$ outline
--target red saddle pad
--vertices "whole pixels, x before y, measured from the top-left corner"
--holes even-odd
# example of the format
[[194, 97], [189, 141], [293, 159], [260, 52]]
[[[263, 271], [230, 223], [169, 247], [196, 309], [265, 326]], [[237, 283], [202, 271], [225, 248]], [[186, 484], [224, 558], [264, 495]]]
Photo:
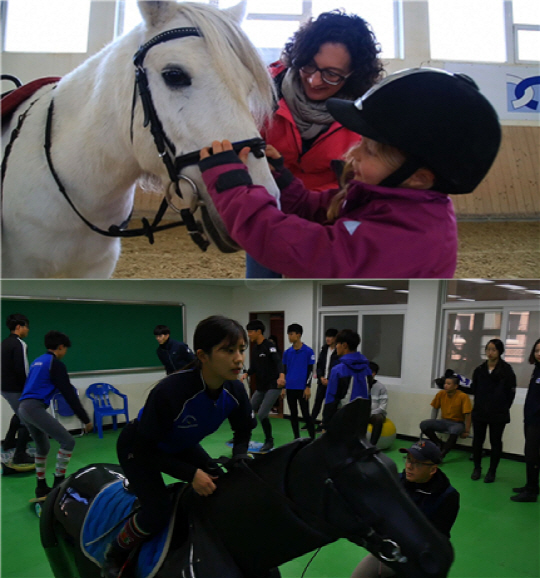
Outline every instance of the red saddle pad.
[[45, 85], [58, 82], [61, 77], [46, 77], [37, 79], [14, 90], [1, 99], [0, 104], [1, 111], [2, 125], [8, 122], [19, 105], [29, 98], [38, 90]]

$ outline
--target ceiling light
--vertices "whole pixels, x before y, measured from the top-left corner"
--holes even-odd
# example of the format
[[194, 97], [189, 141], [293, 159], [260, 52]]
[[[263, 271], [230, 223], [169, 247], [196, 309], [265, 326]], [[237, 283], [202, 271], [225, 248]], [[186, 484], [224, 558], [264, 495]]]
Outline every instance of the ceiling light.
[[[394, 290], [395, 293], [409, 294], [409, 291], [407, 290]], [[540, 294], [540, 291], [539, 292]]]
[[525, 293], [535, 294], [536, 295], [540, 295], [540, 290], [525, 290]]
[[474, 302], [475, 300], [476, 299], [460, 298], [457, 300], [463, 301]]
[[527, 288], [523, 286], [521, 286], [509, 284], [498, 284], [495, 286], [511, 290], [523, 290]]
[[385, 287], [374, 286], [364, 285], [352, 284], [354, 285], [345, 285], [348, 287], [361, 289], [372, 290], [380, 291], [381, 290], [387, 290], [387, 288]]
[[495, 282], [490, 280], [484, 279], [461, 279], [461, 281], [465, 281], [480, 284], [490, 284]]
[[449, 295], [446, 297], [453, 299], [458, 299], [461, 297], [458, 295]]

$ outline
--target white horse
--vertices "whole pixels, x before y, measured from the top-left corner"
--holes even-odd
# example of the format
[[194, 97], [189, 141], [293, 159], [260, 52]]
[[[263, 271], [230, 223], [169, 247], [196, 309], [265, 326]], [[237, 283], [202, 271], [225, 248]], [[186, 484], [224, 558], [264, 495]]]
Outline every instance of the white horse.
[[[238, 141], [260, 137], [258, 129], [270, 113], [272, 101], [272, 83], [258, 54], [239, 26], [245, 11], [245, 0], [233, 8], [221, 11], [204, 4], [151, 1], [138, 1], [144, 22], [88, 60], [54, 85], [45, 86], [19, 107], [3, 135], [3, 147], [8, 142], [19, 117], [31, 105], [8, 157], [3, 185], [3, 278], [65, 277], [70, 278], [106, 278], [112, 275], [120, 253], [120, 239], [99, 234], [89, 226], [105, 231], [125, 221], [132, 209], [135, 182], [144, 175], [159, 179], [166, 190], [171, 184], [171, 175], [157, 149], [149, 126], [143, 126], [146, 116], [140, 95], [134, 100], [135, 67], [133, 57], [142, 45], [137, 68], [147, 78], [150, 97], [164, 136], [169, 160], [210, 145], [212, 140]], [[206, 205], [205, 222], [214, 241], [233, 247], [202, 183], [198, 169], [193, 165], [182, 172], [195, 182]], [[277, 198], [278, 191], [265, 160], [250, 155], [248, 167], [254, 181], [264, 186]], [[50, 166], [47, 161], [45, 146], [47, 114], [51, 115]], [[184, 206], [194, 208], [198, 201], [188, 187], [189, 195], [184, 189]], [[54, 99], [54, 112], [49, 108]], [[183, 203], [176, 197], [175, 205]]]

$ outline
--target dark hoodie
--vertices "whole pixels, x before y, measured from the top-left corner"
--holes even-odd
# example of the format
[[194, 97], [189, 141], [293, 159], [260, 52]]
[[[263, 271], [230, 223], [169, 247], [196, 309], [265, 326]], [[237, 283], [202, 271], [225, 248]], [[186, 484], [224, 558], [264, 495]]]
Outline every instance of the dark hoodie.
[[450, 483], [447, 477], [439, 468], [434, 476], [427, 482], [421, 483], [410, 482], [406, 480], [405, 472], [401, 472], [401, 483], [409, 496], [437, 530], [450, 538], [450, 531], [456, 519], [460, 505], [460, 497], [459, 493]]
[[359, 352], [353, 352], [344, 355], [339, 359], [339, 363], [331, 370], [328, 383], [323, 414], [323, 430], [330, 420], [339, 408], [340, 404], [343, 400], [347, 403], [357, 398], [370, 399], [369, 390], [368, 379], [372, 374], [368, 359]]

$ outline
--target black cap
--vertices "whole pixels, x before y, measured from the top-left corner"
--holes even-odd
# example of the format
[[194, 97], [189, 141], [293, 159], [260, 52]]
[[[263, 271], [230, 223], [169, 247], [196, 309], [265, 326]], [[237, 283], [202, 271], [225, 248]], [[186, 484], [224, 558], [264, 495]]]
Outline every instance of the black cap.
[[496, 157], [501, 142], [501, 129], [497, 114], [490, 102], [483, 96], [472, 79], [462, 74], [453, 74], [443, 70], [431, 68], [417, 68], [400, 71], [390, 75], [374, 86], [355, 102], [332, 98], [327, 100], [327, 107], [332, 116], [345, 127], [373, 140], [396, 147], [434, 172], [437, 179], [435, 189], [441, 192], [456, 194], [472, 192], [486, 175]]
[[402, 453], [407, 453], [411, 455], [416, 459], [420, 461], [431, 461], [435, 464], [440, 464], [442, 460], [440, 449], [432, 442], [428, 440], [420, 440], [409, 448], [401, 448], [398, 450]]

